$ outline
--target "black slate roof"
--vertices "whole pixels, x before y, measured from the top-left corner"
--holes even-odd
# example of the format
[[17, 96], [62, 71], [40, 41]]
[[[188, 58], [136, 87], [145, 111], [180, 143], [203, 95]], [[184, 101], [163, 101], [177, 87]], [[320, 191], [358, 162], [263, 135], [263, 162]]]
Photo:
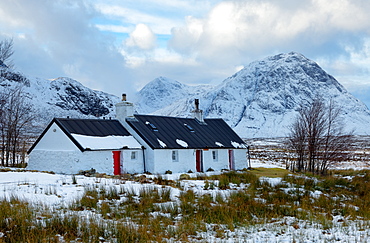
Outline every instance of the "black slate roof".
[[[199, 122], [197, 119], [193, 118], [166, 117], [166, 116], [140, 115], [134, 115], [135, 119], [127, 119], [128, 123], [143, 140], [153, 149], [165, 148], [170, 149], [182, 149], [186, 148], [195, 149], [204, 149], [221, 148], [220, 144], [223, 144], [222, 148], [235, 148], [235, 143], [240, 145], [245, 148], [247, 146], [244, 142], [231, 128], [223, 119], [204, 119], [204, 123]], [[182, 146], [175, 140], [181, 140], [187, 143], [187, 147]], [[163, 148], [163, 142], [167, 146]], [[162, 142], [162, 147], [158, 139]]]
[[100, 137], [113, 135], [120, 136], [130, 136], [129, 132], [126, 130], [118, 120], [93, 119], [79, 119], [59, 118], [55, 118], [54, 121], [61, 127], [65, 129], [69, 133], [84, 135], [91, 136], [96, 136]]
[[71, 134], [78, 134], [82, 135], [99, 137], [112, 136], [132, 136], [122, 125], [118, 120], [93, 119], [83, 119], [61, 118], [54, 118], [43, 132], [38, 138], [28, 151], [29, 154], [42, 138], [47, 131], [48, 131], [52, 124], [56, 123], [61, 129], [80, 150], [83, 151], [85, 150], [75, 139]]

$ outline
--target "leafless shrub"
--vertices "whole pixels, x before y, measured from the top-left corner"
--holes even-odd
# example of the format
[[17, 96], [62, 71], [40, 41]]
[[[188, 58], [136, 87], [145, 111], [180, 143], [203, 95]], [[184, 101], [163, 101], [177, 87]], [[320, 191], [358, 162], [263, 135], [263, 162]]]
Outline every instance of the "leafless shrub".
[[24, 165], [26, 150], [28, 146], [28, 141], [30, 137], [28, 133], [33, 124], [32, 124], [35, 118], [33, 111], [33, 107], [28, 103], [24, 92], [21, 85], [16, 87], [0, 92], [0, 121], [1, 163], [4, 166], [15, 166], [19, 164]]
[[353, 142], [353, 133], [345, 134], [344, 130], [344, 126], [341, 122], [340, 109], [331, 101], [326, 105], [322, 99], [317, 98], [307, 105], [301, 105], [301, 108], [297, 117], [290, 128], [290, 133], [287, 146], [293, 151], [293, 156], [290, 160], [290, 169], [298, 171], [308, 171], [308, 172], [325, 174], [330, 164], [334, 162], [343, 161], [349, 157], [348, 148]]

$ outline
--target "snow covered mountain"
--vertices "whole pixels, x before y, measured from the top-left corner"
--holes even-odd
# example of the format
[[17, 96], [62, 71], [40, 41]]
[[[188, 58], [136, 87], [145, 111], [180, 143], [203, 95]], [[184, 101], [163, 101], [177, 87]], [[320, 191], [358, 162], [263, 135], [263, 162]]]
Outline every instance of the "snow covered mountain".
[[37, 78], [33, 78], [27, 77], [20, 73], [12, 70], [3, 65], [0, 64], [0, 92], [4, 91], [6, 92], [18, 86], [22, 86], [24, 92], [27, 98], [27, 102], [32, 105], [35, 111], [38, 123], [42, 129], [54, 117], [66, 117], [68, 116], [76, 118], [90, 118], [104, 116], [110, 116], [114, 117], [115, 111], [114, 105], [119, 101], [118, 97], [99, 91], [92, 90], [84, 86], [77, 81], [69, 78], [59, 78], [52, 80], [48, 80]]
[[[226, 79], [217, 86], [202, 85], [198, 86], [191, 86], [163, 77], [156, 78], [140, 90], [135, 96], [128, 94], [128, 99], [134, 101], [138, 113], [145, 114], [154, 114], [185, 117], [191, 116], [191, 112], [194, 108], [194, 98], [200, 99], [200, 107], [204, 112], [205, 117], [212, 118], [222, 118], [243, 138], [260, 137], [278, 137], [287, 135], [289, 126], [296, 115], [299, 105], [304, 101], [308, 101], [315, 97], [322, 96], [327, 102], [331, 99], [342, 108], [343, 120], [349, 130], [355, 129], [355, 134], [369, 135], [370, 113], [369, 109], [360, 101], [347, 92], [341, 84], [312, 61], [300, 54], [292, 52], [269, 57], [249, 64], [245, 68]], [[35, 109], [39, 123], [42, 128], [54, 117], [71, 117], [78, 118], [115, 117], [115, 104], [120, 101], [118, 97], [102, 92], [89, 89], [77, 81], [69, 78], [59, 78], [52, 80], [48, 80], [37, 78], [31, 78], [7, 68], [5, 64], [0, 63], [0, 91], [9, 89], [18, 85], [22, 85], [29, 101]]]
[[370, 111], [363, 103], [354, 97], [334, 78], [328, 74], [315, 63], [298, 53], [291, 52], [270, 57], [251, 63], [243, 69], [225, 80], [219, 85], [215, 87], [192, 87], [184, 85], [176, 81], [167, 79], [162, 77], [151, 82], [138, 93], [137, 108], [139, 113], [149, 113], [178, 116], [190, 116], [190, 111], [194, 109], [193, 102], [194, 98], [200, 98], [200, 108], [204, 110], [205, 116], [209, 118], [216, 117], [222, 117], [241, 137], [270, 137], [287, 136], [288, 128], [297, 113], [297, 109], [302, 102], [311, 100], [318, 95], [328, 102], [331, 98], [342, 110], [344, 121], [348, 130], [354, 129], [355, 134], [369, 134]]
[[137, 112], [142, 114], [159, 113], [155, 111], [162, 110], [159, 114], [168, 115], [175, 115], [184, 116], [184, 112], [185, 112], [192, 108], [192, 103], [184, 103], [183, 107], [177, 107], [181, 110], [175, 112], [177, 113], [172, 114], [172, 107], [168, 111], [164, 108], [173, 106], [174, 102], [178, 101], [182, 99], [188, 99], [191, 97], [198, 96], [202, 94], [210, 91], [212, 87], [207, 85], [191, 86], [186, 85], [174, 80], [169, 79], [164, 77], [160, 77], [155, 79], [149, 83], [139, 91], [136, 95], [136, 100], [134, 97], [135, 107]]

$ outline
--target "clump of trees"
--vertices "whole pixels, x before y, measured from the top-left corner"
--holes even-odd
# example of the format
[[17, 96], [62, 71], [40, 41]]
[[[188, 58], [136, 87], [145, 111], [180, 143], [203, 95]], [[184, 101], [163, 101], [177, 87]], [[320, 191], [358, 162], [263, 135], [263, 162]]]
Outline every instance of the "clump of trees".
[[28, 141], [30, 140], [31, 136], [30, 130], [33, 124], [35, 117], [32, 106], [28, 103], [24, 92], [23, 91], [21, 86], [17, 86], [17, 87], [5, 90], [0, 93], [0, 128], [1, 150], [1, 166], [12, 166], [23, 165], [25, 162], [25, 157], [27, 149], [29, 146]]
[[[10, 70], [6, 69], [7, 70], [1, 70], [0, 75], [0, 80], [5, 79], [15, 81], [18, 83], [15, 87], [9, 86], [5, 86], [0, 92], [0, 142], [1, 146], [0, 157], [1, 161], [0, 162], [2, 166], [17, 166], [25, 163], [25, 157], [28, 146], [28, 141], [30, 140], [31, 130], [35, 116], [33, 111], [33, 107], [29, 103], [27, 99], [26, 94], [23, 89], [26, 79], [21, 75], [18, 76], [21, 78], [14, 79]], [[0, 41], [0, 61], [4, 63], [9, 67], [9, 63], [13, 54], [13, 42], [11, 38], [10, 40], [6, 40]]]
[[299, 113], [290, 128], [290, 132], [287, 143], [288, 147], [292, 152], [292, 156], [288, 164], [288, 168], [293, 171], [311, 172], [317, 174], [326, 174], [329, 166], [334, 163], [348, 159], [349, 155], [349, 150], [353, 142], [353, 132], [345, 133], [344, 129], [344, 125], [341, 121], [340, 110], [332, 100], [326, 105], [320, 97], [307, 104], [301, 104]]

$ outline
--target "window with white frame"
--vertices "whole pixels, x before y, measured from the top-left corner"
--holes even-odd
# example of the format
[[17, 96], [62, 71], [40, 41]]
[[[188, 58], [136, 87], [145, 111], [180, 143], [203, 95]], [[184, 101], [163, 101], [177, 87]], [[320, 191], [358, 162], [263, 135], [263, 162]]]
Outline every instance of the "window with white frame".
[[213, 150], [212, 153], [213, 162], [214, 160], [215, 162], [218, 161], [218, 151], [217, 150]]
[[178, 151], [177, 150], [173, 150], [172, 153], [172, 161], [174, 162], [178, 162]]
[[137, 151], [132, 151], [131, 154], [131, 160], [136, 160], [137, 158]]

